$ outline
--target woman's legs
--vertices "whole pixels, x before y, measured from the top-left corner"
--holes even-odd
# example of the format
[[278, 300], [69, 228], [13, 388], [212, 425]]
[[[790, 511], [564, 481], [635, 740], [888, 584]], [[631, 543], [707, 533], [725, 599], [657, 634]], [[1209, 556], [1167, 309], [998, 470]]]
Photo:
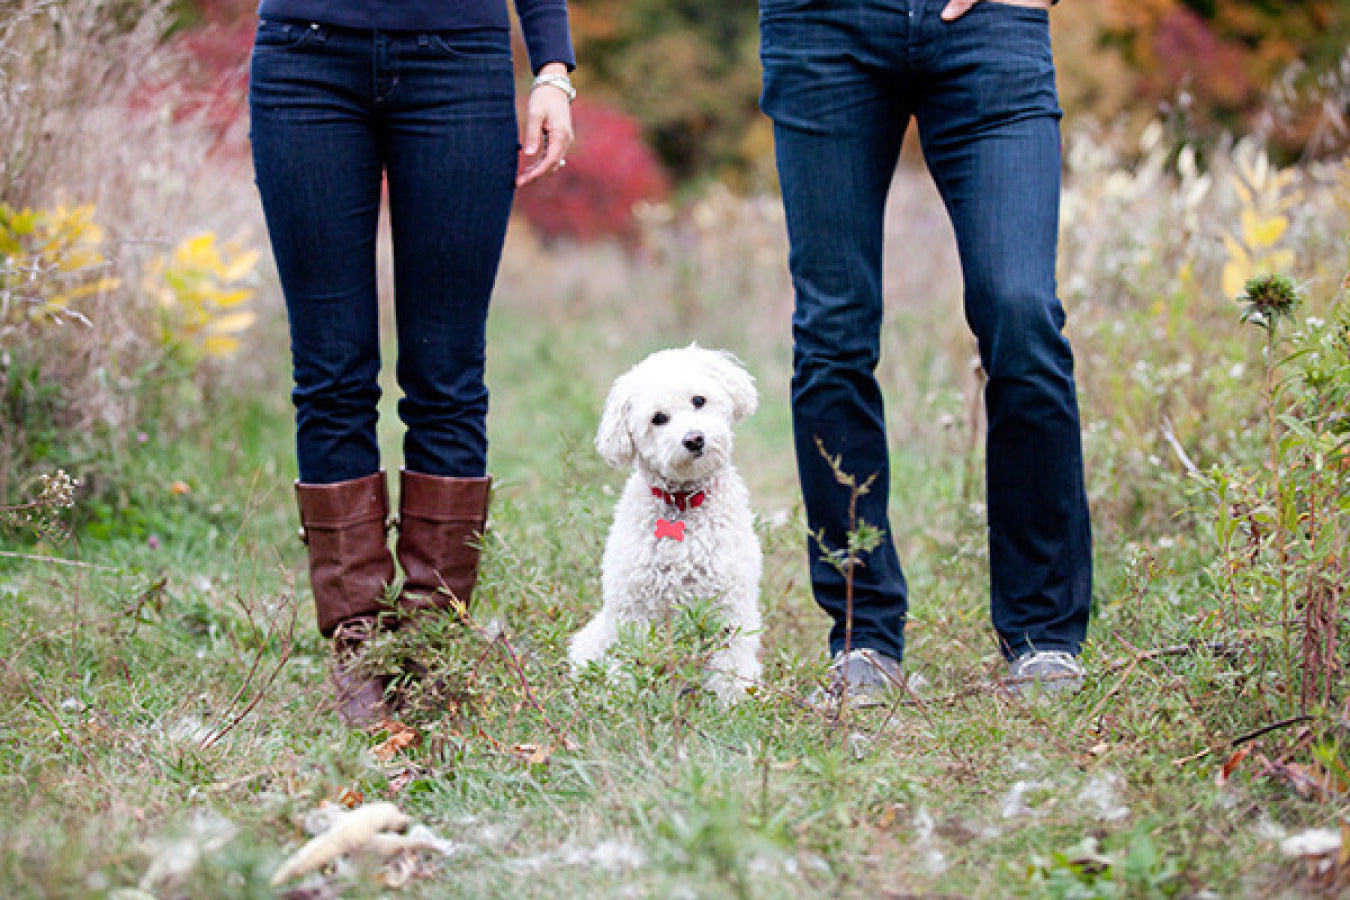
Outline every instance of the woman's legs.
[[251, 135], [256, 176], [290, 321], [299, 476], [302, 483], [325, 484], [367, 476], [379, 469], [376, 423], [380, 371], [375, 251], [382, 173], [380, 148], [363, 82], [368, 79], [369, 54], [356, 31], [262, 22], [253, 54], [250, 91]]
[[382, 101], [383, 147], [387, 161], [395, 275], [398, 346], [397, 377], [403, 392], [398, 411], [405, 425], [404, 458], [408, 470], [437, 476], [482, 477], [486, 471], [488, 393], [484, 381], [486, 319], [513, 199], [518, 144], [509, 38], [505, 31], [475, 31], [431, 36], [403, 35], [393, 39], [397, 83]]
[[334, 640], [333, 676], [341, 714], [351, 722], [366, 723], [381, 717], [387, 679], [366, 673], [362, 650], [388, 606], [384, 595], [396, 572], [387, 544], [388, 498], [376, 440], [379, 358], [375, 248], [382, 166], [364, 74], [369, 71], [369, 49], [360, 32], [263, 20], [259, 25], [252, 61], [250, 103], [255, 172], [290, 321], [299, 475], [296, 489], [319, 629]]
[[404, 612], [469, 603], [477, 578], [481, 535], [486, 523], [490, 484], [486, 474], [488, 392], [484, 382], [486, 319], [514, 194], [518, 142], [509, 36], [504, 30], [385, 37], [393, 80], [382, 100], [383, 143], [388, 168], [399, 346], [397, 374], [403, 393], [398, 410], [405, 426], [397, 555], [406, 575], [399, 607]]

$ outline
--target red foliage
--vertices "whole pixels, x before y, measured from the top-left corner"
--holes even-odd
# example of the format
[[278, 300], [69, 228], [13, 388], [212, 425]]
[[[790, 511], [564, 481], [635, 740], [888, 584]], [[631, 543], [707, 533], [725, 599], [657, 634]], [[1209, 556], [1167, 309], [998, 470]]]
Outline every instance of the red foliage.
[[669, 195], [670, 183], [649, 147], [644, 142], [637, 121], [614, 108], [580, 99], [573, 104], [576, 138], [567, 158], [566, 168], [518, 191], [515, 209], [544, 237], [554, 239], [564, 237], [584, 242], [611, 236], [632, 242], [638, 234], [632, 209], [640, 201], [662, 201]]
[[[637, 121], [614, 108], [580, 99], [572, 106], [577, 135], [565, 169], [519, 191], [516, 208], [544, 239], [568, 238], [584, 241], [613, 237], [632, 241], [638, 236], [632, 208], [641, 200], [660, 201], [669, 196], [670, 182], [643, 138]], [[157, 112], [166, 108], [174, 121], [195, 121], [205, 125], [216, 137], [216, 152], [231, 158], [246, 156], [248, 65], [253, 37], [255, 0], [194, 0], [195, 23], [175, 34], [171, 41], [184, 60], [183, 70], [173, 79], [146, 80], [132, 99], [133, 112]]]
[[204, 17], [204, 24], [180, 31], [171, 38], [170, 44], [181, 56], [184, 64], [176, 79], [146, 79], [132, 96], [132, 112], [167, 110], [173, 122], [194, 121], [208, 129], [215, 139], [215, 151], [230, 157], [246, 155], [245, 130], [242, 125], [247, 112], [248, 67], [253, 37], [253, 21], [248, 17], [228, 19], [213, 15]]
[[256, 16], [258, 5], [257, 0], [192, 0], [191, 6], [204, 22], [230, 26], [245, 23], [251, 26]]
[[1154, 49], [1159, 69], [1156, 77], [1170, 89], [1186, 85], [1200, 97], [1226, 110], [1238, 109], [1247, 101], [1254, 88], [1245, 68], [1243, 52], [1240, 47], [1220, 39], [1206, 22], [1189, 9], [1180, 8], [1171, 12], [1159, 23], [1154, 38]]

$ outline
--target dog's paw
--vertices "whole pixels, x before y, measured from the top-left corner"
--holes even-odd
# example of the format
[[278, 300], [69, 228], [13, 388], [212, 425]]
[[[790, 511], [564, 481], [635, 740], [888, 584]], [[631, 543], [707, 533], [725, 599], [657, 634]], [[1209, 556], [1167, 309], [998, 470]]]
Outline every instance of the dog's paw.
[[590, 621], [570, 642], [568, 655], [574, 672], [602, 659], [606, 654], [616, 637], [613, 626], [603, 614]]
[[708, 674], [704, 680], [703, 688], [713, 694], [725, 706], [731, 706], [740, 703], [753, 693], [758, 686], [758, 679], [742, 673], [715, 671]]

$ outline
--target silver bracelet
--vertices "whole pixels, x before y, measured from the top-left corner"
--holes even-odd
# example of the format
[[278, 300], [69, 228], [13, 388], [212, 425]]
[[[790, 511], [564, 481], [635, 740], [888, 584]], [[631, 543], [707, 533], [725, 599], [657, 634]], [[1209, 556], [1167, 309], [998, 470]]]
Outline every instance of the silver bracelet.
[[535, 77], [531, 86], [531, 90], [543, 85], [551, 86], [563, 92], [570, 103], [575, 99], [577, 91], [568, 75], [555, 73], [541, 73]]

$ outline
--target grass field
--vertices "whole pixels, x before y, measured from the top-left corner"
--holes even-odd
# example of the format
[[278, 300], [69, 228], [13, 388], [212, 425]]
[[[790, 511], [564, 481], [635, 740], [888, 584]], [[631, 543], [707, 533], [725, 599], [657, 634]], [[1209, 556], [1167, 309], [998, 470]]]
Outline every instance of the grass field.
[[[1300, 793], [1272, 773], [1297, 726], [1242, 740], [1283, 708], [1276, 672], [1253, 694], [1255, 640], [1227, 634], [1233, 652], [1198, 648], [1215, 600], [1206, 587], [1205, 532], [1193, 510], [1143, 542], [1099, 480], [1098, 595], [1085, 690], [1057, 703], [1020, 700], [995, 686], [1002, 670], [987, 623], [983, 543], [970, 414], [974, 381], [962, 378], [959, 321], [951, 271], [926, 276], [944, 292], [898, 311], [890, 328], [896, 482], [892, 505], [914, 592], [910, 666], [928, 685], [891, 708], [832, 716], [810, 705], [822, 679], [825, 621], [808, 596], [786, 409], [786, 284], [769, 276], [734, 315], [687, 291], [699, 276], [596, 251], [549, 250], [513, 235], [491, 332], [493, 472], [498, 480], [481, 589], [467, 624], [441, 621], [381, 648], [388, 662], [414, 653], [443, 676], [422, 710], [405, 717], [418, 742], [394, 752], [387, 733], [351, 733], [332, 715], [323, 679], [325, 649], [313, 630], [289, 487], [293, 472], [282, 325], [274, 304], [260, 324], [244, 395], [223, 392], [162, 433], [150, 421], [127, 449], [88, 470], [99, 499], [77, 504], [68, 542], [18, 545], [35, 558], [2, 560], [8, 626], [0, 631], [3, 836], [0, 877], [12, 896], [271, 896], [270, 873], [306, 838], [302, 823], [321, 805], [390, 800], [449, 843], [405, 871], [407, 896], [1301, 897], [1318, 885], [1303, 863], [1280, 856], [1279, 839], [1309, 826], [1336, 826], [1344, 809], [1338, 794]], [[566, 672], [565, 641], [597, 604], [599, 554], [621, 474], [606, 471], [589, 444], [608, 382], [652, 348], [692, 340], [735, 348], [759, 377], [763, 408], [743, 428], [737, 452], [755, 498], [766, 555], [766, 685], [752, 700], [728, 711], [690, 687], [708, 626], [695, 608], [647, 642], [628, 647], [632, 679], [610, 687]], [[388, 873], [360, 858], [303, 883], [289, 897], [378, 896]], [[1102, 444], [1102, 397], [1085, 395], [1094, 466], [1118, 450]], [[1090, 386], [1101, 343], [1086, 326], [1079, 344]], [[1337, 759], [1337, 726], [1316, 731], [1320, 760]], [[389, 391], [384, 439], [393, 468], [399, 444]], [[1256, 754], [1237, 763], [1232, 741]]]

